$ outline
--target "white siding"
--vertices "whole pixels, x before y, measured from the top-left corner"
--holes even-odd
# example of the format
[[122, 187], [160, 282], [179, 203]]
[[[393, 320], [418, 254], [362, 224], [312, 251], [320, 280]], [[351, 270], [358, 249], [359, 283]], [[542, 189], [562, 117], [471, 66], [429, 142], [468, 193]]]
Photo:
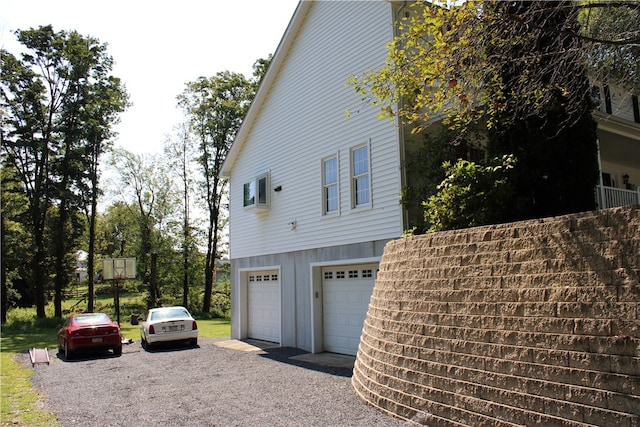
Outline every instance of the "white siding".
[[[328, 2], [314, 2], [289, 52], [279, 52], [287, 57], [265, 101], [251, 126], [230, 176], [230, 249], [232, 259], [400, 237], [402, 231], [401, 212], [399, 203], [400, 181], [397, 130], [390, 121], [376, 118], [378, 110], [361, 101], [352, 87], [345, 85], [349, 76], [383, 64], [386, 56], [386, 44], [393, 36], [391, 4], [387, 2]], [[350, 208], [349, 148], [370, 140], [372, 209], [355, 211]], [[331, 153], [339, 153], [340, 173], [340, 216], [322, 218], [321, 159]], [[271, 173], [271, 209], [267, 211], [245, 210], [242, 205], [242, 184], [267, 171]], [[345, 114], [346, 109], [353, 113], [349, 120]], [[281, 192], [272, 192], [277, 185], [282, 187]], [[295, 221], [296, 226], [294, 231], [289, 224]]]
[[613, 115], [617, 118], [626, 120], [633, 123], [635, 121], [631, 94], [626, 90], [610, 86], [609, 91], [611, 111], [607, 113], [606, 104], [606, 96], [605, 85], [597, 84], [594, 86], [598, 87], [600, 96], [600, 103], [598, 110], [604, 113]]

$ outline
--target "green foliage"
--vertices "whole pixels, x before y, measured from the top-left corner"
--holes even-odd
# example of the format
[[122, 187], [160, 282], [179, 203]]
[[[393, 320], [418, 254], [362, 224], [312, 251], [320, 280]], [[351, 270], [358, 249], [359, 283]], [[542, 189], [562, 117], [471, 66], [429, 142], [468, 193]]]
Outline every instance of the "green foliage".
[[[415, 2], [397, 7], [410, 14], [398, 23], [397, 36], [389, 45], [386, 66], [351, 77], [350, 82], [361, 97], [380, 107], [382, 117], [401, 117], [405, 123], [412, 123], [419, 129], [435, 119], [441, 119], [464, 138], [469, 125], [483, 123], [490, 129], [499, 123], [514, 123], [532, 117], [546, 117], [546, 107], [558, 91], [565, 96], [565, 126], [573, 124], [584, 112], [583, 100], [590, 90], [582, 85], [581, 76], [585, 69], [592, 75], [637, 91], [639, 55], [638, 48], [640, 5], [637, 1], [624, 1], [606, 5], [596, 2], [557, 1], [505, 2], [494, 0], [470, 0], [459, 2], [444, 1]], [[505, 78], [503, 71], [505, 67], [519, 70], [515, 78]]]
[[[405, 16], [398, 25], [397, 35], [389, 47], [386, 65], [379, 69], [366, 71], [350, 80], [357, 92], [381, 108], [382, 117], [398, 117], [418, 135], [439, 121], [453, 134], [451, 147], [474, 139], [472, 134], [481, 129], [489, 141], [484, 147], [489, 158], [509, 156], [519, 159], [507, 184], [501, 181], [501, 171], [493, 171], [473, 162], [474, 158], [462, 155], [456, 157], [469, 161], [447, 166], [452, 168], [434, 196], [433, 179], [441, 169], [433, 165], [434, 160], [449, 160], [446, 145], [430, 144], [425, 148], [435, 154], [414, 156], [408, 151], [407, 172], [408, 184], [401, 195], [412, 219], [416, 196], [428, 198], [426, 220], [431, 230], [462, 227], [490, 222], [537, 217], [587, 210], [594, 207], [593, 189], [597, 181], [597, 152], [595, 130], [589, 115], [593, 106], [590, 100], [591, 89], [587, 76], [599, 76], [609, 83], [615, 81], [632, 91], [639, 63], [637, 18], [640, 11], [639, 2], [621, 2], [606, 8], [594, 2], [557, 1], [505, 2], [490, 0], [472, 0], [463, 2], [416, 2], [398, 6], [397, 16]], [[613, 73], [606, 61], [619, 65], [618, 73]], [[416, 221], [408, 225], [421, 228], [422, 224]], [[630, 18], [616, 21], [613, 16]], [[485, 179], [498, 179], [493, 185]], [[411, 160], [424, 162], [413, 166]], [[594, 57], [604, 60], [599, 65]]]
[[221, 258], [222, 231], [227, 223], [226, 211], [223, 206], [227, 190], [227, 180], [222, 177], [222, 166], [257, 90], [258, 85], [268, 66], [269, 59], [257, 61], [254, 65], [255, 79], [247, 79], [244, 75], [227, 71], [218, 73], [211, 78], [201, 77], [197, 80], [186, 84], [186, 89], [178, 97], [178, 105], [184, 110], [192, 133], [197, 141], [198, 149], [197, 160], [201, 170], [202, 181], [200, 194], [207, 209], [207, 239], [206, 243], [204, 295], [202, 311], [206, 313], [210, 312], [216, 259]]
[[215, 283], [212, 294], [211, 303], [211, 313], [214, 317], [225, 318], [230, 318], [231, 302], [231, 284], [228, 277], [224, 277]]
[[504, 215], [504, 208], [510, 194], [508, 175], [515, 165], [515, 159], [509, 155], [494, 160], [493, 164], [485, 166], [466, 160], [459, 160], [453, 164], [447, 161], [443, 165], [447, 176], [437, 188], [437, 193], [431, 196], [423, 205], [425, 209], [425, 218], [430, 225], [429, 232], [463, 228], [493, 223], [500, 222]]
[[[95, 181], [90, 185], [92, 171], [96, 170], [101, 148], [113, 134], [110, 129], [127, 105], [127, 95], [119, 80], [110, 74], [114, 60], [106, 53], [106, 45], [91, 37], [84, 37], [74, 31], [55, 32], [51, 26], [42, 26], [36, 29], [20, 30], [15, 33], [24, 50], [19, 58], [4, 49], [0, 50], [0, 108], [3, 112], [2, 129], [2, 167], [12, 167], [20, 186], [18, 190], [24, 195], [25, 214], [21, 218], [32, 256], [28, 259], [31, 273], [20, 277], [33, 292], [39, 317], [45, 317], [45, 292], [53, 278], [55, 285], [55, 313], [60, 314], [61, 295], [68, 282], [69, 272], [68, 258], [78, 249], [74, 238], [84, 225], [78, 220], [88, 203], [87, 194], [98, 194]], [[14, 270], [13, 275], [22, 273]]]
[[[594, 42], [594, 49], [588, 53], [588, 62], [591, 66], [591, 73], [601, 82], [616, 82], [637, 94], [640, 90], [640, 37], [640, 3], [636, 0], [628, 0], [597, 8], [585, 8], [580, 12], [579, 20], [585, 36]], [[615, 44], [605, 42], [615, 38]], [[601, 43], [596, 41], [606, 41]]]
[[405, 137], [405, 156], [406, 184], [402, 191], [401, 202], [408, 213], [408, 225], [418, 234], [426, 232], [428, 228], [428, 224], [425, 220], [422, 202], [426, 200], [437, 191], [437, 186], [442, 182], [446, 175], [446, 171], [441, 167], [444, 162], [456, 162], [458, 158], [473, 161], [481, 161], [484, 157], [484, 152], [481, 148], [483, 141], [480, 137], [459, 139], [455, 134], [439, 124], [434, 124], [421, 133], [416, 133]]

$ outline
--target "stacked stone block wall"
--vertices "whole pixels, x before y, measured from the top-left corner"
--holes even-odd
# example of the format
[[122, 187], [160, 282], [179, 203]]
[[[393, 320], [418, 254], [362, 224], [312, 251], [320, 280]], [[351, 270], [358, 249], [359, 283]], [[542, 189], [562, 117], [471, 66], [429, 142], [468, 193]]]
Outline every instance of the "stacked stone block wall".
[[365, 322], [352, 380], [355, 391], [367, 403], [398, 417], [431, 426], [582, 426], [586, 425], [640, 427], [640, 207], [631, 207], [424, 235], [393, 241], [386, 246]]

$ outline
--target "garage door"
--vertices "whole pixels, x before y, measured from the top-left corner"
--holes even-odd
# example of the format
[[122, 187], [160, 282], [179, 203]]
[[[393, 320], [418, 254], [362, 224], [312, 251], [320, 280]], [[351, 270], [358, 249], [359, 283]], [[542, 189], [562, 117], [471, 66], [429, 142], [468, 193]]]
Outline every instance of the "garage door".
[[323, 268], [323, 337], [325, 351], [352, 355], [356, 355], [364, 321], [373, 289], [378, 266], [374, 264]]
[[280, 343], [280, 286], [279, 275], [277, 269], [272, 271], [259, 271], [248, 273], [248, 337], [256, 339]]

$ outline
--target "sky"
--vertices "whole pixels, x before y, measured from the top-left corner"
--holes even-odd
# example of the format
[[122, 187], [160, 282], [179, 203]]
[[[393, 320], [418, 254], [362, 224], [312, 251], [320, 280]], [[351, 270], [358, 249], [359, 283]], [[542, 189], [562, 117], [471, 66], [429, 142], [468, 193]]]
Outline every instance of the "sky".
[[239, 72], [251, 78], [254, 61], [274, 53], [298, 4], [298, 0], [183, 0], [179, 2], [162, 2], [146, 0], [114, 0], [107, 2], [79, 0], [2, 0], [0, 7], [0, 47], [16, 55], [21, 47], [12, 32], [52, 24], [54, 31], [76, 31], [84, 36], [91, 36], [108, 45], [107, 50], [115, 62], [111, 75], [121, 78], [134, 105], [120, 116], [121, 122], [115, 128], [119, 135], [114, 144], [138, 154], [161, 152], [166, 138], [184, 118], [182, 111], [176, 107], [176, 96], [183, 92], [185, 84], [202, 76], [210, 77], [221, 71]]

